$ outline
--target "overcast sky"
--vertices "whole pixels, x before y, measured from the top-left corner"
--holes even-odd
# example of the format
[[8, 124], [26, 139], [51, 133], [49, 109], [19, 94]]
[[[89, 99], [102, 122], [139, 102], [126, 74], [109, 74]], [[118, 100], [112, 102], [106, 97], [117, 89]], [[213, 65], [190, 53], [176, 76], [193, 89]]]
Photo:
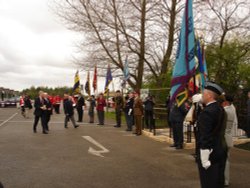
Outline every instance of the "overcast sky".
[[[76, 66], [72, 62], [72, 57], [77, 50], [74, 45], [80, 38], [78, 34], [68, 30], [61, 24], [57, 18], [48, 7], [48, 0], [0, 0], [0, 54], [0, 87], [4, 87], [17, 90], [21, 90], [32, 86], [48, 86], [52, 87], [61, 86], [72, 86], [76, 70]], [[80, 79], [83, 80], [86, 74], [80, 73]]]

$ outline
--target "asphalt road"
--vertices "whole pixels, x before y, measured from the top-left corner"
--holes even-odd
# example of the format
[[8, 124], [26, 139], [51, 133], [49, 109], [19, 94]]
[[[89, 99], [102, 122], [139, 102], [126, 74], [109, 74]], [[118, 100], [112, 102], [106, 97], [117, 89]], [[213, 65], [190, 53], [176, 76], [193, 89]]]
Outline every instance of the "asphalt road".
[[[63, 123], [63, 115], [53, 115], [50, 124], [50, 133], [47, 135], [42, 134], [40, 125], [37, 133], [32, 132], [33, 117], [29, 119], [24, 119], [17, 109], [0, 109], [0, 180], [3, 184], [5, 188], [173, 188], [200, 188], [197, 168], [192, 156], [193, 150], [175, 150], [163, 143], [157, 142], [145, 136], [135, 136], [125, 131], [125, 127], [119, 128], [114, 128], [110, 120], [108, 125], [101, 127], [85, 123], [76, 129], [70, 124], [68, 129], [65, 129]], [[250, 183], [249, 177], [250, 167], [250, 152], [234, 149], [232, 150], [232, 183], [231, 187], [249, 187]], [[89, 153], [88, 151], [90, 147], [97, 151], [103, 150], [102, 157], [95, 155], [99, 152]], [[88, 136], [89, 141], [82, 136]], [[83, 121], [87, 122], [86, 115]]]

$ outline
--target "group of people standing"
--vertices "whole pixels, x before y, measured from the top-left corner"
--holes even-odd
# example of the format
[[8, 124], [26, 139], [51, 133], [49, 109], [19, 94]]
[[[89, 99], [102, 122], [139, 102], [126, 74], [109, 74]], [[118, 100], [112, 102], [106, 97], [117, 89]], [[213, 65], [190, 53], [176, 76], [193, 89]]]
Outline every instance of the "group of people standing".
[[[190, 108], [193, 109], [193, 117], [195, 117], [191, 123], [195, 126], [194, 130], [196, 142], [196, 159], [198, 166], [201, 185], [202, 188], [207, 188], [216, 187], [221, 188], [225, 186], [229, 186], [229, 168], [230, 164], [229, 160], [230, 154], [230, 148], [233, 147], [233, 136], [232, 138], [233, 127], [237, 125], [238, 121], [237, 120], [236, 110], [233, 104], [233, 97], [224, 93], [223, 89], [218, 85], [209, 81], [204, 89], [203, 93], [194, 95], [190, 102], [185, 102], [181, 105], [173, 104], [170, 109], [169, 120], [173, 129], [174, 144], [170, 147], [175, 147], [179, 149], [183, 148], [183, 127], [186, 115]], [[191, 108], [192, 104], [195, 108]]]
[[136, 92], [129, 92], [127, 96], [125, 98], [125, 102], [120, 91], [121, 90], [116, 90], [116, 95], [114, 99], [115, 105], [116, 119], [116, 123], [115, 127], [121, 127], [121, 120], [122, 112], [124, 112], [126, 121], [127, 127], [126, 131], [132, 131], [133, 125], [135, 125], [135, 129], [134, 133], [138, 136], [142, 134], [142, 124], [143, 118], [142, 118], [145, 114], [145, 122], [146, 126], [152, 130], [153, 126], [153, 112], [154, 104], [153, 97], [149, 95], [144, 102], [140, 97], [140, 93], [138, 91]]

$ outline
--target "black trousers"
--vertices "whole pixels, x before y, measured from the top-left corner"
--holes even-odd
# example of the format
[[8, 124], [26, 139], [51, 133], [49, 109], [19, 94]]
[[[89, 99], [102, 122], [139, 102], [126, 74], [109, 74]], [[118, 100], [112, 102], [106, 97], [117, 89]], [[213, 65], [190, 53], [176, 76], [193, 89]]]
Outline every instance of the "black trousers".
[[104, 125], [104, 111], [97, 110], [98, 120], [99, 120], [99, 124]]
[[59, 114], [60, 112], [60, 105], [59, 104], [55, 104], [54, 107], [56, 113]]
[[46, 129], [46, 116], [44, 115], [40, 116], [35, 116], [34, 120], [33, 129], [34, 130], [38, 129], [37, 128], [38, 123], [40, 118], [41, 118], [41, 120], [42, 130], [45, 131]]
[[77, 108], [78, 116], [78, 121], [81, 122], [82, 122], [83, 116], [83, 111], [82, 106], [81, 108]]
[[122, 109], [118, 108], [117, 107], [115, 113], [116, 111], [116, 124], [117, 126], [121, 126], [121, 121]]
[[148, 128], [152, 130], [153, 128], [153, 122], [154, 124], [153, 119], [153, 111], [149, 110], [151, 111], [148, 110], [145, 110], [145, 120], [146, 128]]
[[203, 168], [199, 159], [198, 164], [199, 174], [200, 178], [201, 188], [223, 188], [224, 186], [224, 174], [225, 166], [224, 162], [221, 162], [213, 164], [207, 169]]
[[173, 132], [174, 144], [177, 146], [182, 146], [183, 144], [183, 123], [181, 122], [175, 122], [173, 123], [172, 124]]
[[45, 129], [48, 130], [49, 130], [49, 126], [48, 126], [51, 116], [51, 114], [46, 114], [45, 117]]

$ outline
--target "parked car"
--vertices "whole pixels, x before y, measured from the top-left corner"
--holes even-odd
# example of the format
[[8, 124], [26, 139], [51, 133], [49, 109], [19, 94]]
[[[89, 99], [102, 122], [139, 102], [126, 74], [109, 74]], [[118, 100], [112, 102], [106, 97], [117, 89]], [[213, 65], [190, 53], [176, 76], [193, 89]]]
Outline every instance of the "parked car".
[[4, 108], [7, 107], [17, 107], [17, 106], [19, 103], [19, 97], [13, 97], [11, 98], [3, 100], [5, 101], [0, 101], [0, 107]]

